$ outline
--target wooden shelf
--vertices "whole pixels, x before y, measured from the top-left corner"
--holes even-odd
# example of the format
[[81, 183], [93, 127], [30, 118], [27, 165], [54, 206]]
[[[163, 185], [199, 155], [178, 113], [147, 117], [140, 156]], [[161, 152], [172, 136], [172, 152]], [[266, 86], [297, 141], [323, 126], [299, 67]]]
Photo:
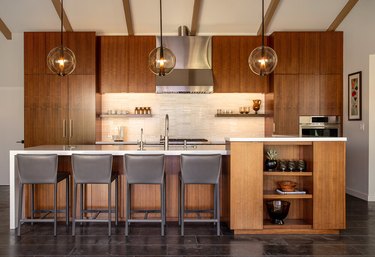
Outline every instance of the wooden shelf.
[[311, 199], [313, 198], [312, 194], [292, 194], [290, 195], [278, 194], [273, 191], [265, 191], [263, 195], [263, 199]]
[[279, 171], [272, 172], [270, 171], [264, 171], [263, 175], [264, 174], [266, 176], [312, 176], [312, 172], [298, 172], [300, 171], [295, 172], [283, 171], [285, 172]]
[[98, 117], [103, 118], [147, 118], [152, 117], [152, 114], [111, 114], [113, 115], [107, 114], [102, 114]]
[[264, 114], [216, 114], [215, 117], [267, 117], [270, 115]]
[[285, 219], [283, 225], [273, 224], [269, 219], [265, 219], [263, 223], [263, 228], [266, 229], [312, 229], [312, 225], [306, 222], [308, 221], [301, 219]]

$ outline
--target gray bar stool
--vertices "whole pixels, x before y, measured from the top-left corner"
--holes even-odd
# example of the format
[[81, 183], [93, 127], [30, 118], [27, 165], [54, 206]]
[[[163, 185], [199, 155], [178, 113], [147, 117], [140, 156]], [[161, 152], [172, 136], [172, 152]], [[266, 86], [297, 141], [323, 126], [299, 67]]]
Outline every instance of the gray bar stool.
[[[74, 185], [73, 196], [72, 235], [75, 236], [76, 222], [108, 222], [108, 236], [111, 236], [111, 213], [115, 212], [115, 224], [118, 225], [118, 175], [113, 173], [112, 172], [112, 166], [113, 156], [110, 154], [73, 154], [71, 159], [73, 172]], [[87, 184], [108, 184], [108, 209], [104, 210], [95, 209], [83, 209], [83, 185]], [[80, 196], [81, 200], [80, 219], [76, 219], [77, 191], [78, 184], [81, 184], [81, 194]], [[115, 180], [115, 210], [111, 209], [111, 183]], [[83, 219], [83, 213], [97, 213], [94, 219]], [[95, 219], [101, 212], [108, 213], [108, 220]]]
[[[181, 235], [184, 236], [184, 222], [212, 222], [216, 223], [217, 227], [217, 235], [220, 236], [220, 199], [219, 180], [221, 169], [221, 163], [222, 157], [220, 154], [206, 155], [190, 155], [182, 154], [180, 162], [181, 168], [179, 192], [179, 222], [181, 226]], [[185, 211], [185, 184], [210, 184], [214, 185], [214, 202], [213, 219], [185, 219], [184, 216], [185, 212], [202, 212], [199, 210], [193, 210]]]
[[[66, 224], [69, 224], [69, 174], [66, 172], [57, 172], [58, 168], [58, 156], [54, 154], [44, 155], [38, 155], [18, 154], [16, 157], [19, 177], [20, 181], [19, 185], [20, 191], [19, 191], [18, 234], [19, 237], [21, 233], [21, 224], [27, 222], [33, 223], [36, 222], [54, 222], [54, 237], [57, 233], [57, 212], [65, 212], [66, 218]], [[34, 205], [34, 188], [36, 184], [54, 184], [54, 206], [53, 210], [35, 210]], [[23, 195], [24, 184], [31, 184], [31, 219], [22, 219]], [[66, 206], [64, 210], [57, 210], [57, 184], [66, 179]], [[34, 212], [47, 213], [40, 219], [34, 219]], [[43, 219], [50, 213], [54, 213], [54, 219]]]
[[[165, 193], [166, 189], [164, 165], [164, 154], [153, 155], [149, 155], [143, 154], [139, 155], [129, 154], [125, 154], [124, 159], [125, 170], [126, 180], [126, 210], [125, 231], [125, 235], [128, 236], [130, 222], [161, 222], [161, 235], [164, 236], [164, 228], [166, 221], [166, 208]], [[131, 190], [130, 186], [134, 184], [160, 184], [160, 193], [161, 205], [160, 210], [131, 210]], [[146, 214], [150, 212], [161, 212], [161, 220], [133, 219], [131, 217], [131, 212], [145, 212]]]

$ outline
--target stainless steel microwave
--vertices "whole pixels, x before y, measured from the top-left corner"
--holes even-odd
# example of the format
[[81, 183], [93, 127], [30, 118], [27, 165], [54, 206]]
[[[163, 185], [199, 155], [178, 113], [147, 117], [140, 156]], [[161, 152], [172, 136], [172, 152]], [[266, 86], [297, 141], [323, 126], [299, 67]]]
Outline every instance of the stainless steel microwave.
[[299, 136], [302, 137], [341, 137], [341, 124], [339, 116], [299, 116]]

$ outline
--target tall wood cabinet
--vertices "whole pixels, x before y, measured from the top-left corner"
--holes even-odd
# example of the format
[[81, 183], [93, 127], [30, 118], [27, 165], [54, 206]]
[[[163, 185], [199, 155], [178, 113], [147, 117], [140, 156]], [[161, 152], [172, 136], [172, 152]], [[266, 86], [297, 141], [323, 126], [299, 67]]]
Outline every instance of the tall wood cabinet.
[[148, 58], [149, 54], [156, 46], [156, 42], [155, 37], [151, 36], [102, 36], [98, 38], [98, 82], [101, 93], [119, 93], [124, 92], [147, 93], [155, 93], [155, 75], [151, 73], [148, 67]]
[[60, 33], [54, 32], [25, 32], [24, 37], [25, 74], [24, 78], [25, 90], [24, 100], [25, 122], [25, 133], [24, 138], [26, 147], [49, 144], [49, 145], [74, 144], [93, 144], [95, 141], [95, 94], [96, 90], [95, 67], [95, 32], [65, 33], [65, 45], [73, 50], [77, 59], [77, 66], [74, 72], [70, 75], [66, 77], [61, 77], [51, 74], [46, 64], [46, 58], [49, 51], [60, 44]]

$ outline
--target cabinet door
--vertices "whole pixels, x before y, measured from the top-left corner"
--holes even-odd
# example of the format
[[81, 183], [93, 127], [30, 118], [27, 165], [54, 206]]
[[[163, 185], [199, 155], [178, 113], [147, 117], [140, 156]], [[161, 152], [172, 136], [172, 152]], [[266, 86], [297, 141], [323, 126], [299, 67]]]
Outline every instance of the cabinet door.
[[274, 112], [275, 134], [286, 135], [299, 135], [299, 96], [298, 75], [274, 75]]
[[96, 90], [95, 83], [95, 75], [71, 75], [68, 77], [69, 85], [69, 129], [68, 133], [69, 137], [69, 144], [95, 144], [95, 94]]
[[68, 106], [67, 87], [67, 79], [53, 75], [25, 75], [25, 106], [24, 104], [25, 147], [28, 147], [40, 145], [59, 145], [68, 143], [67, 139], [66, 126], [68, 117], [68, 113], [66, 107]]
[[103, 36], [99, 38], [99, 47], [100, 51], [99, 56], [99, 83], [100, 93], [105, 93], [128, 92], [128, 46], [127, 42], [126, 37], [118, 36]]
[[345, 202], [345, 159], [346, 153], [345, 146], [345, 142], [314, 142], [313, 145], [313, 182], [313, 229], [344, 229], [346, 225]]
[[320, 33], [320, 74], [343, 74], [343, 32], [326, 32], [324, 33]]
[[[45, 32], [46, 36], [45, 51], [46, 51], [45, 58], [47, 58], [47, 56], [51, 50], [61, 45], [61, 33], [59, 32]], [[64, 32], [63, 38], [63, 42], [65, 46], [67, 46], [68, 38], [67, 40], [68, 34], [69, 33]], [[45, 68], [45, 72], [46, 74], [55, 75], [48, 67], [46, 64]]]
[[77, 75], [85, 74], [88, 75], [95, 75], [96, 55], [96, 39], [95, 32], [68, 32], [67, 43], [67, 47], [71, 49], [74, 53], [76, 58], [76, 63], [77, 61], [76, 67], [72, 74]]
[[319, 101], [320, 108], [320, 112], [319, 110], [320, 115], [337, 115], [342, 116], [343, 86], [343, 80], [342, 75], [337, 75], [331, 74], [333, 75], [320, 75], [320, 103]]
[[241, 37], [240, 40], [239, 68], [240, 80], [240, 92], [245, 93], [263, 93], [267, 92], [268, 88], [268, 76], [259, 76], [252, 72], [249, 66], [248, 61], [249, 56], [254, 49], [261, 46], [262, 40], [260, 36], [256, 36], [250, 37]]
[[131, 36], [127, 38], [129, 46], [129, 53], [127, 58], [129, 59], [128, 74], [128, 92], [147, 93], [155, 93], [155, 86], [156, 84], [155, 79], [155, 75], [149, 70], [148, 65], [148, 60], [149, 54], [156, 46], [156, 41], [155, 37], [151, 36]]
[[321, 96], [320, 95], [320, 79], [319, 75], [299, 75], [299, 115], [316, 115], [320, 114], [320, 106], [319, 104]]
[[230, 169], [230, 228], [235, 230], [246, 229], [263, 229], [263, 143], [236, 142], [231, 144]]
[[44, 32], [25, 32], [24, 35], [24, 74], [44, 74], [47, 67], [46, 63], [46, 59], [48, 52], [46, 52], [46, 36]]
[[273, 47], [278, 57], [278, 63], [275, 69], [274, 74], [299, 74], [299, 38], [298, 33], [288, 32], [277, 32], [272, 35]]
[[239, 49], [239, 45], [240, 37], [224, 36], [216, 36], [212, 38], [213, 51], [212, 55], [213, 61], [214, 91], [216, 93], [225, 93], [240, 92], [239, 79], [239, 60], [240, 56]]
[[299, 42], [299, 74], [319, 74], [319, 61], [320, 63], [319, 55], [320, 51], [319, 50], [319, 37], [320, 33], [316, 32], [298, 32]]

